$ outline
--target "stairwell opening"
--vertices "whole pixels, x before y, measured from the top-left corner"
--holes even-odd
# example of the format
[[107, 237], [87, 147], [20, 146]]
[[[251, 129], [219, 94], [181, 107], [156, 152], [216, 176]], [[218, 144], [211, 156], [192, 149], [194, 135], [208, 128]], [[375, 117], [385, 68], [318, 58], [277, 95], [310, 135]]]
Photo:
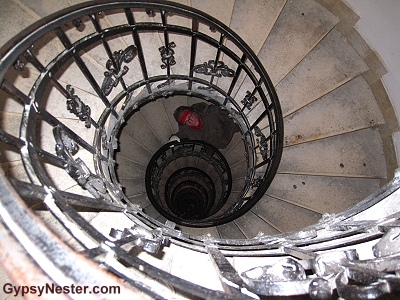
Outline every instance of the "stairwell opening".
[[[292, 232], [270, 235], [261, 232], [252, 238], [216, 238], [207, 234], [192, 234], [180, 229], [172, 218], [152, 217], [151, 205], [146, 206], [145, 173], [153, 154], [165, 145], [168, 149], [186, 149], [186, 145], [150, 137], [162, 131], [164, 122], [156, 129], [148, 126], [144, 111], [153, 105], [171, 108], [177, 97], [194, 97], [226, 109], [242, 128], [237, 141], [244, 152], [245, 174], [232, 179], [231, 192], [219, 192], [214, 175], [184, 163], [179, 168], [168, 170], [172, 173], [165, 181], [166, 206], [181, 224], [208, 226], [229, 222], [248, 212], [269, 187], [277, 171], [282, 152], [283, 138], [283, 118], [275, 88], [257, 56], [239, 36], [221, 22], [195, 9], [170, 2], [154, 1], [96, 1], [78, 5], [47, 17], [13, 39], [2, 50], [0, 74], [2, 97], [10, 106], [10, 115], [18, 119], [17, 126], [3, 126], [0, 137], [10, 158], [7, 174], [2, 175], [0, 212], [6, 227], [0, 227], [8, 242], [23, 253], [18, 256], [36, 264], [30, 271], [58, 284], [96, 285], [121, 284], [110, 272], [124, 281], [124, 291], [131, 299], [145, 295], [156, 298], [195, 297], [210, 299], [257, 299], [261, 296], [306, 295], [316, 298], [329, 298], [335, 288], [343, 296], [359, 294], [367, 296], [385, 294], [390, 286], [395, 290], [398, 280], [381, 272], [397, 272], [398, 258], [391, 265], [389, 257], [396, 253], [396, 246], [387, 241], [399, 217], [386, 212], [397, 211], [395, 198], [399, 183], [398, 178], [354, 207], [337, 215], [325, 214], [317, 224]], [[220, 204], [228, 206], [227, 213], [209, 223], [202, 222], [221, 210], [211, 204], [218, 194], [229, 195], [233, 201]], [[42, 215], [25, 205], [31, 199], [46, 207], [47, 228], [35, 215]], [[373, 249], [376, 259], [358, 260], [357, 253], [363, 254], [364, 243], [378, 243]], [[223, 172], [235, 173], [238, 161], [230, 162], [229, 153], [221, 152], [229, 167], [222, 167]], [[127, 131], [130, 114], [136, 115], [130, 121], [140, 120], [133, 130], [144, 130], [132, 135]], [[200, 141], [200, 149], [210, 158], [208, 147]], [[192, 271], [202, 267], [208, 269], [204, 276]], [[362, 282], [365, 288], [349, 283], [349, 279]], [[56, 237], [49, 229], [57, 223]], [[216, 288], [214, 279], [220, 279], [222, 285]], [[126, 165], [129, 174], [121, 174]], [[7, 257], [14, 264], [13, 253]], [[387, 208], [375, 210], [375, 205]]]

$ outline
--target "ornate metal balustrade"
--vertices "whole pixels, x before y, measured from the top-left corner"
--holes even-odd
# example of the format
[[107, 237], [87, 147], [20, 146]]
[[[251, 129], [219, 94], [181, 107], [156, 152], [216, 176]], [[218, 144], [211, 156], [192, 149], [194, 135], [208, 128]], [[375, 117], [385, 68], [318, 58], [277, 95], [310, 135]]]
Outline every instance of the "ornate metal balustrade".
[[[0, 202], [1, 260], [16, 282], [22, 285], [32, 284], [32, 277], [41, 285], [51, 282], [63, 286], [72, 284], [106, 286], [112, 284], [123, 287], [124, 298], [141, 298], [143, 293], [155, 298], [171, 299], [182, 291], [188, 298], [221, 299], [257, 299], [261, 295], [308, 295], [314, 299], [327, 299], [333, 294], [348, 299], [377, 297], [387, 293], [399, 294], [399, 239], [399, 175], [388, 185], [347, 211], [336, 215], [325, 215], [319, 223], [301, 230], [274, 236], [259, 235], [249, 240], [226, 240], [188, 234], [176, 229], [176, 224], [170, 221], [163, 224], [149, 217], [125, 196], [114, 171], [114, 152], [118, 146], [117, 135], [127, 116], [150, 101], [175, 95], [193, 95], [227, 109], [240, 126], [247, 153], [248, 170], [244, 187], [229, 215], [234, 218], [251, 207], [268, 187], [278, 166], [282, 144], [282, 121], [277, 97], [264, 69], [253, 53], [237, 35], [216, 20], [196, 10], [170, 2], [152, 1], [120, 1], [87, 2], [67, 9], [38, 22], [17, 36], [2, 48], [0, 65], [1, 99], [5, 113], [0, 135], [2, 147], [1, 195]], [[135, 248], [154, 254], [172, 244], [191, 252], [208, 253], [225, 291], [213, 290], [177, 277], [142, 260], [131, 251]], [[81, 216], [82, 208], [119, 212], [132, 220], [132, 226], [123, 230], [111, 229], [108, 236], [98, 231]], [[35, 217], [28, 205], [46, 208], [72, 238], [73, 250], [57, 237]], [[157, 69], [147, 56], [149, 52], [158, 54]], [[103, 269], [125, 280], [130, 287], [123, 285]], [[233, 257], [235, 268], [226, 258]], [[18, 270], [22, 267], [28, 268], [25, 273]], [[249, 268], [250, 256], [254, 266]]]

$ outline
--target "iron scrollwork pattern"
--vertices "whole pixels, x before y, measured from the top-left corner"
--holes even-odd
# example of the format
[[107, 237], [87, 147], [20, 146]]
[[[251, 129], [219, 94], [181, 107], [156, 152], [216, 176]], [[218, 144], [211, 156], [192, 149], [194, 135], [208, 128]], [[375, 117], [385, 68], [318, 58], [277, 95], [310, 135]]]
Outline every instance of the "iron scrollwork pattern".
[[123, 63], [128, 63], [133, 60], [137, 53], [137, 49], [133, 44], [124, 50], [114, 51], [112, 59], [107, 60], [106, 67], [109, 71], [106, 71], [104, 74], [105, 77], [102, 84], [102, 90], [107, 97], [111, 93], [112, 89], [118, 85], [124, 75], [128, 72], [129, 68], [126, 66], [122, 67]]
[[206, 75], [210, 75], [218, 77], [233, 77], [235, 73], [234, 70], [230, 69], [225, 63], [221, 61], [209, 60], [208, 62], [204, 62], [203, 64], [196, 65], [193, 69], [194, 72]]
[[88, 191], [97, 199], [105, 199], [111, 202], [113, 201], [109, 194], [106, 186], [102, 179], [98, 176], [92, 173], [85, 163], [79, 158], [74, 159], [73, 155], [78, 151], [78, 147], [74, 140], [70, 138], [64, 130], [59, 126], [53, 128], [53, 134], [56, 141], [56, 149], [57, 156], [64, 161], [64, 168], [67, 173], [82, 187]]
[[252, 105], [257, 101], [257, 99], [256, 97], [252, 95], [250, 91], [246, 91], [246, 95], [242, 101], [241, 102], [244, 106], [246, 108], [249, 110], [250, 110]]
[[160, 52], [162, 63], [161, 68], [164, 69], [168, 67], [166, 66], [171, 66], [176, 64], [176, 62], [174, 56], [175, 53], [172, 48], [175, 48], [176, 46], [177, 45], [173, 42], [169, 42], [167, 46], [163, 46], [158, 49]]
[[83, 103], [78, 96], [74, 95], [73, 88], [69, 85], [67, 85], [66, 89], [69, 97], [68, 98], [66, 103], [67, 105], [67, 109], [72, 113], [76, 115], [81, 121], [85, 121], [85, 127], [90, 129], [91, 125], [91, 108]]
[[259, 139], [257, 138], [256, 140], [258, 144], [259, 150], [260, 148], [260, 153], [264, 161], [265, 160], [268, 158], [268, 146], [267, 139], [258, 126], [255, 126], [254, 131], [256, 136], [260, 138]]

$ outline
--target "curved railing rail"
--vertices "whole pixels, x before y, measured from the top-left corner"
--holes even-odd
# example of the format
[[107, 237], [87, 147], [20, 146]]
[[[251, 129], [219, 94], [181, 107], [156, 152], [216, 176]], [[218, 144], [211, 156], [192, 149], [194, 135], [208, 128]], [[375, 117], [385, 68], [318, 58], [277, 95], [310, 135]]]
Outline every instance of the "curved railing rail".
[[[2, 167], [0, 184], [1, 246], [1, 255], [16, 282], [21, 282], [21, 272], [11, 265], [16, 249], [23, 248], [29, 262], [36, 262], [29, 271], [39, 274], [61, 286], [80, 285], [106, 286], [110, 283], [123, 286], [124, 298], [140, 298], [144, 293], [154, 298], [173, 298], [178, 290], [189, 298], [222, 299], [257, 299], [259, 295], [275, 296], [307, 294], [314, 299], [327, 299], [335, 291], [344, 298], [360, 297], [365, 299], [399, 291], [398, 213], [399, 177], [348, 211], [335, 215], [325, 215], [318, 224], [293, 232], [272, 236], [260, 235], [249, 240], [230, 240], [191, 235], [176, 229], [173, 222], [160, 223], [147, 215], [124, 195], [115, 175], [113, 154], [118, 145], [116, 138], [125, 117], [146, 102], [176, 94], [193, 95], [226, 108], [241, 127], [249, 165], [245, 188], [235, 208], [245, 212], [267, 188], [278, 165], [282, 143], [281, 118], [277, 97], [264, 69], [251, 51], [237, 35], [216, 20], [196, 10], [170, 2], [152, 1], [120, 1], [87, 2], [67, 9], [41, 20], [17, 36], [2, 48], [0, 64], [1, 99], [5, 113], [0, 133]], [[154, 254], [170, 243], [189, 252], [208, 253], [225, 291], [213, 290], [175, 276], [142, 260], [130, 250], [136, 248]], [[110, 235], [99, 231], [79, 213], [88, 209], [112, 211], [129, 218], [132, 226], [123, 230], [110, 229]], [[51, 232], [33, 213], [34, 206], [49, 211], [73, 241], [68, 246]], [[159, 55], [158, 68], [154, 70], [144, 56], [146, 43], [142, 40], [148, 30], [160, 33], [162, 44], [154, 50]], [[231, 255], [237, 263], [241, 258], [262, 257], [258, 267], [238, 272], [227, 259]], [[179, 53], [180, 37], [185, 37], [190, 47]], [[125, 280], [129, 287], [123, 285], [103, 269]], [[188, 60], [180, 60], [179, 55], [187, 55]], [[204, 56], [193, 56], [194, 51]], [[95, 50], [102, 49], [102, 56]]]

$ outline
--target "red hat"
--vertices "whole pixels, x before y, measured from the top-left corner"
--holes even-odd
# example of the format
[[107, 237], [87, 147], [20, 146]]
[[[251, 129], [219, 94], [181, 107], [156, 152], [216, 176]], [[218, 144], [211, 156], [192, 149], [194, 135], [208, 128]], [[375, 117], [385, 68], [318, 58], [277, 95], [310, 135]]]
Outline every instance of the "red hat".
[[178, 120], [178, 122], [183, 125], [184, 125], [184, 121], [185, 122], [188, 115], [192, 113], [192, 111], [188, 109], [186, 109], [179, 115]]

